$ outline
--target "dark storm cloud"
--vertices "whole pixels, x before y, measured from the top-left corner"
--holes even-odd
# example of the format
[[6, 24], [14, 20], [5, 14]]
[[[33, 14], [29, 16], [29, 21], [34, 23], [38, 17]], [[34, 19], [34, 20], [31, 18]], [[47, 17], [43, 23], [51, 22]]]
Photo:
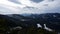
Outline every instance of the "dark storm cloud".
[[16, 0], [9, 0], [7, 1], [13, 2], [18, 4], [22, 4]]
[[45, 0], [30, 0], [37, 3], [44, 1]]

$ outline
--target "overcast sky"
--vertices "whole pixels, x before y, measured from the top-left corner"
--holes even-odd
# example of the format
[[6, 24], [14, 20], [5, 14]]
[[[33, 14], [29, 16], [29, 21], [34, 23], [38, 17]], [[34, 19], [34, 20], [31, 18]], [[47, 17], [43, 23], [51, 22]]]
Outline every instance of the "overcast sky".
[[31, 13], [35, 14], [46, 13], [60, 13], [60, 0], [0, 0], [0, 14], [19, 14], [30, 13], [31, 15]]

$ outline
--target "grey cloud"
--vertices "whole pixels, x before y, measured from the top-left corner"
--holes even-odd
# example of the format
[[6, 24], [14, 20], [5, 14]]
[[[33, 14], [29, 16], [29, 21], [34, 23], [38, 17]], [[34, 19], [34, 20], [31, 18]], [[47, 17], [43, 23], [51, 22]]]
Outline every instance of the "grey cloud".
[[48, 7], [48, 9], [43, 11], [43, 13], [60, 13], [60, 7], [55, 7], [57, 8], [49, 9]]
[[18, 4], [22, 4], [21, 3], [17, 1], [19, 0], [9, 0], [7, 1], [13, 2]]
[[42, 6], [48, 6], [50, 4], [45, 4]]
[[45, 9], [40, 10], [39, 8], [33, 7], [25, 7], [23, 11], [27, 10], [26, 11], [26, 12], [30, 12], [34, 14], [38, 14], [47, 13], [60, 13], [60, 7], [52, 8], [53, 9], [49, 8], [48, 8], [44, 10]]
[[56, 0], [48, 0], [49, 2], [54, 1]]
[[30, 0], [36, 3], [38, 3], [43, 1], [45, 0]]

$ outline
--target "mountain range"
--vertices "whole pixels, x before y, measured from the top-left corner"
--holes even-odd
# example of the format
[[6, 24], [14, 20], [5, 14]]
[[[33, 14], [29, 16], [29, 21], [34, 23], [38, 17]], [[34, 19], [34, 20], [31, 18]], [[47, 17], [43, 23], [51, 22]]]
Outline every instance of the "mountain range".
[[46, 13], [44, 14], [29, 14], [29, 16], [27, 15], [25, 16], [21, 14], [20, 16], [20, 14], [16, 14], [4, 15], [1, 14], [0, 17], [0, 21], [1, 19], [0, 23], [1, 23], [0, 26], [2, 24], [3, 26], [3, 24], [11, 28], [14, 27], [21, 26], [23, 28], [27, 28], [33, 26], [36, 28], [37, 28], [37, 24], [41, 24], [43, 29], [44, 27], [44, 25], [45, 23], [47, 27], [57, 31], [60, 32], [60, 13]]

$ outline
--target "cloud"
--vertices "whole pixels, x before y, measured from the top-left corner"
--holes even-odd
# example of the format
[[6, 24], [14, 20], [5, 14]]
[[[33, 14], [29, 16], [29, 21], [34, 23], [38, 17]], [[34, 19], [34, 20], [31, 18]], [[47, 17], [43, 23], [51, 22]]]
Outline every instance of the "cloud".
[[23, 5], [14, 3], [7, 0], [0, 0], [0, 4], [11, 6], [16, 7], [20, 7], [21, 8], [25, 6]]
[[2, 5], [1, 3], [0, 8], [0, 14], [10, 14], [17, 13], [15, 14], [20, 13], [16, 11], [18, 11], [17, 7], [10, 6], [6, 5]]
[[14, 3], [21, 4], [18, 0], [7, 0]]
[[25, 7], [25, 5], [22, 5], [11, 2], [7, 0], [0, 0], [0, 14], [18, 14], [20, 10], [18, 9]]
[[[31, 13], [35, 14], [48, 13], [60, 13], [60, 0], [45, 0], [41, 2], [37, 3], [33, 2], [30, 0], [17, 0], [16, 2], [16, 0], [12, 2], [7, 0], [0, 0], [0, 14], [8, 14], [6, 13], [10, 14], [9, 13], [13, 14], [17, 14], [30, 13], [31, 15]], [[18, 2], [22, 4], [15, 3]], [[2, 8], [2, 9], [1, 10], [1, 8]]]
[[47, 0], [50, 2], [54, 1], [56, 0]]
[[38, 3], [43, 1], [45, 0], [30, 0], [36, 3]]
[[[60, 12], [60, 0], [53, 0], [55, 1], [51, 0], [44, 0], [43, 2], [37, 3], [32, 2], [31, 4], [33, 5], [28, 8], [29, 7], [23, 8], [25, 9], [21, 11], [26, 11], [28, 13], [38, 13], [36, 14], [45, 13], [60, 13], [59, 10]], [[28, 6], [30, 4], [26, 3], [28, 4], [24, 4]], [[30, 8], [33, 7], [35, 8]], [[30, 2], [30, 1], [29, 0], [29, 2]]]

